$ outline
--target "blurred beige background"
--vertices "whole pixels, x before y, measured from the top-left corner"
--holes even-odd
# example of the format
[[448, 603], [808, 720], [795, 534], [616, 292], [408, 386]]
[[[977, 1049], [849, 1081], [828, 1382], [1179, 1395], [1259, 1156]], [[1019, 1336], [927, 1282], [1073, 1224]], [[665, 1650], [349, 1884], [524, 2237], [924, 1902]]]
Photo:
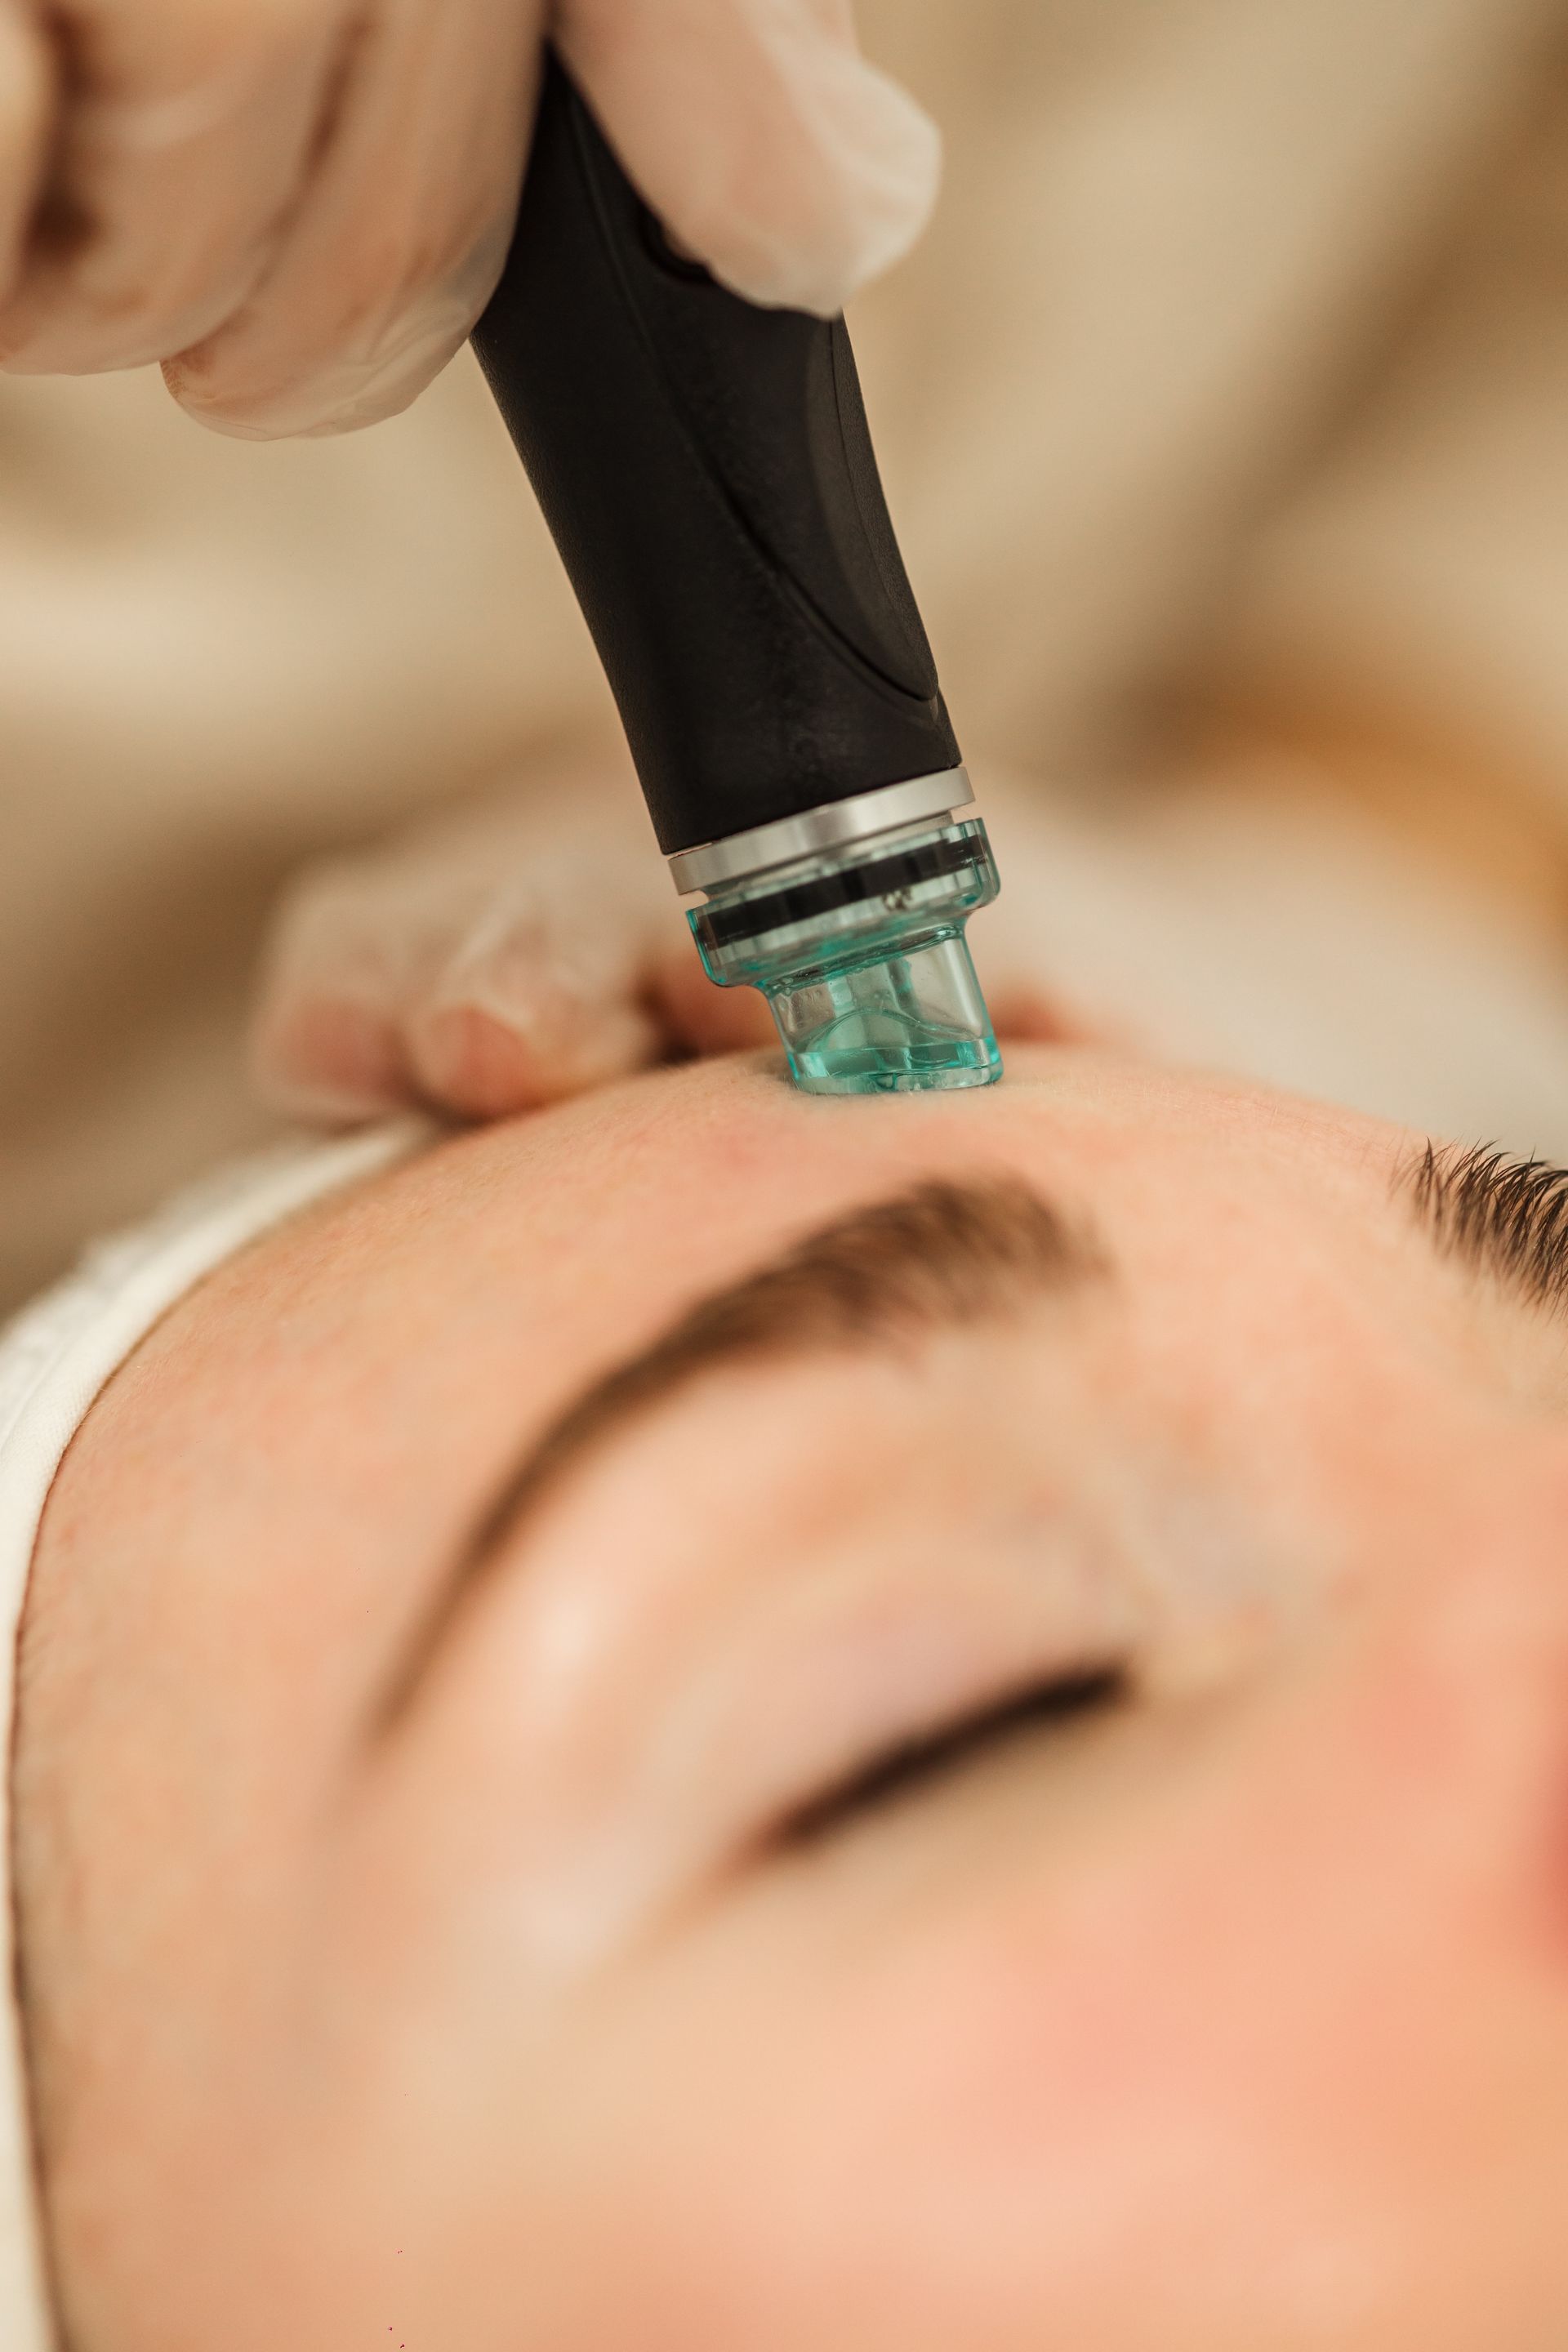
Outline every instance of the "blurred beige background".
[[[925, 250], [863, 305], [855, 324], [891, 498], [973, 766], [1004, 765], [1036, 785], [1057, 881], [1030, 918], [1109, 1000], [1157, 1002], [1171, 1042], [1445, 1128], [1568, 1152], [1568, 2], [1564, 0], [862, 0], [868, 46], [910, 81], [949, 132], [948, 201]], [[353, 442], [261, 448], [203, 436], [147, 376], [0, 387], [0, 1307], [25, 1296], [97, 1230], [266, 1126], [247, 1097], [239, 1043], [249, 972], [270, 898], [300, 862], [519, 773], [547, 782], [561, 750], [614, 727], [589, 647], [500, 428], [466, 362], [410, 416]]]

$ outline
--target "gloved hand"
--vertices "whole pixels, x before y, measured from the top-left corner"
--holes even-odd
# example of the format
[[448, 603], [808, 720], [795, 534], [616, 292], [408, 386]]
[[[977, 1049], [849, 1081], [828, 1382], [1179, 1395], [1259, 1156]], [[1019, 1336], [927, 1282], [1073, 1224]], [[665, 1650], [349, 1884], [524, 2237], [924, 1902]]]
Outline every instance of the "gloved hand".
[[255, 437], [331, 432], [375, 421], [406, 405], [458, 349], [497, 282], [515, 212], [546, 27], [643, 193], [676, 238], [750, 298], [829, 312], [917, 237], [935, 196], [938, 134], [910, 100], [858, 55], [847, 0], [0, 0], [0, 361], [16, 371], [87, 373], [163, 361], [176, 398], [216, 429]]
[[525, 791], [470, 814], [437, 821], [381, 849], [309, 870], [282, 906], [266, 961], [255, 1028], [255, 1065], [264, 1095], [289, 1115], [331, 1126], [415, 1105], [472, 1119], [500, 1117], [581, 1091], [676, 1055], [763, 1042], [773, 1033], [765, 1007], [752, 992], [722, 992], [708, 982], [629, 772], [552, 777], [549, 797]]
[[[674, 1057], [776, 1043], [771, 1014], [755, 991], [718, 989], [706, 977], [630, 774], [552, 778], [549, 794], [521, 793], [474, 815], [437, 822], [384, 849], [309, 871], [282, 908], [265, 967], [254, 1036], [254, 1064], [265, 1097], [290, 1116], [331, 1127], [414, 1106], [480, 1120], [517, 1113]], [[1035, 844], [1022, 809], [1015, 824], [988, 790], [986, 814], [1000, 814], [1005, 887], [1001, 907], [978, 919], [970, 934], [999, 1036], [1056, 1040], [1100, 1031], [1067, 1010], [1048, 969], [1053, 926], [1044, 918], [1058, 863], [1055, 833]]]

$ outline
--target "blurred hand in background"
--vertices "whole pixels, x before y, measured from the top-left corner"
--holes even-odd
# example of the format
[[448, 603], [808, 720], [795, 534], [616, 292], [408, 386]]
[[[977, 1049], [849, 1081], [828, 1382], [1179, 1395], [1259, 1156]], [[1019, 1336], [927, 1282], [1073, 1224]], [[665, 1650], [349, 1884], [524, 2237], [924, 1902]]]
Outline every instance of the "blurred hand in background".
[[499, 278], [515, 214], [546, 25], [649, 202], [683, 244], [752, 299], [831, 311], [915, 240], [934, 202], [941, 145], [928, 117], [858, 54], [847, 0], [66, 0], [60, 6], [0, 0], [0, 357], [16, 372], [86, 373], [161, 362], [181, 404], [217, 430], [260, 438], [343, 430], [394, 415], [422, 391], [464, 341]]

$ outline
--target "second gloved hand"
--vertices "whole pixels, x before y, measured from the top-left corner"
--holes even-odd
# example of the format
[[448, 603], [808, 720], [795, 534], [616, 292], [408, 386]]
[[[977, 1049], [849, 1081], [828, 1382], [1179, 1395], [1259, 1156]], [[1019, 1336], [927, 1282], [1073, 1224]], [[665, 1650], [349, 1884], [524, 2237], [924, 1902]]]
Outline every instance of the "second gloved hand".
[[940, 143], [918, 107], [860, 58], [845, 0], [0, 0], [0, 362], [25, 373], [87, 373], [162, 362], [183, 405], [216, 429], [258, 437], [341, 431], [405, 407], [459, 348], [497, 282], [515, 215], [547, 29], [646, 197], [679, 240], [752, 299], [830, 312], [918, 236], [935, 195]]
[[707, 981], [630, 776], [556, 779], [548, 802], [531, 792], [421, 829], [386, 848], [310, 870], [283, 906], [267, 961], [255, 1029], [255, 1064], [264, 1095], [289, 1116], [334, 1126], [414, 1106], [464, 1118], [499, 1118], [576, 1093], [675, 1055], [765, 1042], [773, 1033], [763, 1001], [750, 992], [721, 992]]

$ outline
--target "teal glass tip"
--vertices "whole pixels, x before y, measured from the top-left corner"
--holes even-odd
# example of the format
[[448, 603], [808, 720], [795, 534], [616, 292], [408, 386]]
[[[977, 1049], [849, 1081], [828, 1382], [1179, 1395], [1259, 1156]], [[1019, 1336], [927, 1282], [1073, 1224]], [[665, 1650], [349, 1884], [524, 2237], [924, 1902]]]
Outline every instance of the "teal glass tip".
[[964, 932], [970, 916], [994, 901], [1001, 887], [983, 823], [944, 819], [799, 860], [718, 889], [688, 917], [710, 977], [721, 985], [758, 988], [770, 1004], [795, 1086], [811, 1094], [842, 1096], [952, 1090], [988, 1086], [1002, 1076], [1002, 1060]]
[[793, 989], [774, 989], [768, 997], [795, 1083], [805, 1091], [825, 1094], [903, 1092], [984, 1086], [1001, 1076], [1001, 1059], [967, 943], [956, 935], [902, 954], [823, 967]]

